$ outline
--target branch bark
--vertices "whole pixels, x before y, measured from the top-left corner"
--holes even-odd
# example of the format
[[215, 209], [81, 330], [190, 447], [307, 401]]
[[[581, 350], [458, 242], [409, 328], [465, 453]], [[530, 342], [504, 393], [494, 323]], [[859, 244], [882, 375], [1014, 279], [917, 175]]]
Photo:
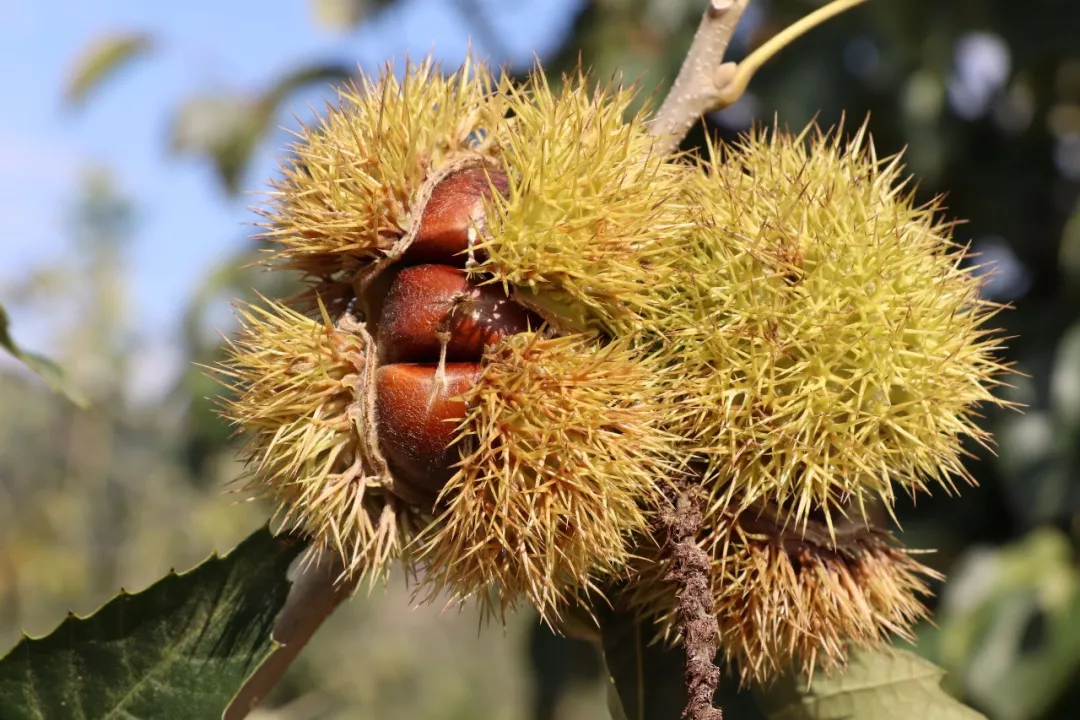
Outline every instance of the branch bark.
[[667, 153], [676, 149], [691, 127], [705, 114], [713, 110], [722, 89], [728, 84], [735, 71], [735, 63], [722, 63], [723, 58], [749, 0], [710, 0], [695, 35], [689, 51], [669, 93], [651, 122], [650, 132], [661, 141], [658, 152]]
[[713, 706], [712, 701], [718, 687], [721, 673], [715, 662], [718, 645], [719, 628], [713, 609], [713, 597], [710, 584], [711, 562], [708, 554], [697, 545], [696, 536], [703, 520], [697, 487], [690, 482], [684, 482], [679, 485], [675, 506], [666, 516], [669, 540], [672, 546], [672, 568], [668, 577], [679, 585], [677, 617], [686, 656], [684, 675], [688, 698], [683, 717], [689, 720], [722, 720], [722, 711]]
[[867, 0], [834, 0], [814, 11], [772, 37], [739, 63], [721, 61], [749, 0], [711, 0], [696, 33], [690, 49], [671, 90], [652, 121], [651, 133], [660, 140], [657, 150], [666, 153], [674, 151], [695, 122], [705, 114], [732, 105], [742, 96], [754, 74], [771, 58], [796, 39], [817, 25]]

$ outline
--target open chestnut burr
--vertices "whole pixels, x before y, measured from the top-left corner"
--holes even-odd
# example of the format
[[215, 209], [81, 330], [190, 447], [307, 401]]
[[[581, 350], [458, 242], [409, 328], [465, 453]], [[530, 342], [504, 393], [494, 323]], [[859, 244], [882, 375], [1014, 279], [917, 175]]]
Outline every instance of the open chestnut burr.
[[495, 188], [505, 194], [508, 183], [504, 172], [473, 167], [450, 175], [433, 187], [412, 243], [389, 273], [392, 278], [381, 301], [377, 334], [379, 368], [376, 378], [376, 409], [380, 447], [396, 477], [427, 492], [437, 493], [452, 475], [458, 451], [453, 442], [457, 426], [464, 417], [465, 405], [457, 398], [479, 379], [484, 350], [507, 336], [540, 327], [540, 318], [512, 300], [498, 284], [481, 285], [463, 270], [482, 225], [484, 202]]
[[[708, 705], [718, 640], [743, 679], [769, 683], [791, 668], [841, 667], [851, 647], [872, 647], [914, 628], [931, 573], [872, 527], [867, 507], [876, 498], [890, 511], [896, 498], [965, 478], [964, 438], [986, 445], [978, 407], [997, 403], [1000, 340], [982, 324], [1001, 308], [981, 299], [981, 280], [934, 203], [915, 206], [898, 157], [879, 158], [866, 132], [756, 130], [736, 142], [708, 147], [708, 157], [658, 152], [654, 121], [635, 113], [633, 91], [569, 76], [555, 88], [539, 73], [521, 86], [471, 65], [450, 76], [426, 66], [342, 92], [340, 107], [302, 136], [272, 195], [264, 238], [276, 246], [270, 263], [304, 277], [304, 292], [278, 303], [240, 308], [242, 327], [221, 370], [231, 390], [226, 416], [247, 432], [248, 487], [275, 500], [284, 519], [357, 575], [383, 578], [398, 559], [429, 602], [476, 600], [493, 619], [525, 600], [548, 622], [602, 608], [594, 603], [605, 592], [658, 638], [681, 641], [701, 672], [689, 682]], [[850, 517], [857, 526], [848, 534], [837, 520]]]

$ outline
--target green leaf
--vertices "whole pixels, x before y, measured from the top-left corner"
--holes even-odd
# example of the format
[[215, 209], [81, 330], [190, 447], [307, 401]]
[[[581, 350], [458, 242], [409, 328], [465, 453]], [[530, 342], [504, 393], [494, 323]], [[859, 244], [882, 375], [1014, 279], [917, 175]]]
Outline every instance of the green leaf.
[[302, 67], [287, 73], [279, 78], [264, 94], [261, 101], [265, 111], [272, 117], [281, 103], [285, 101], [291, 94], [309, 86], [318, 85], [328, 86], [338, 84], [356, 75], [358, 71], [356, 66], [339, 63], [321, 63]]
[[937, 659], [949, 672], [949, 684], [962, 688], [963, 693], [1000, 720], [1026, 720], [1045, 716], [1059, 697], [1073, 688], [1080, 669], [1080, 580], [1071, 539], [1058, 529], [1046, 527], [1033, 531], [1019, 541], [1000, 547], [971, 549], [950, 573], [951, 579], [944, 592], [938, 616]]
[[1050, 378], [1050, 404], [1058, 417], [1073, 434], [1080, 429], [1080, 323], [1074, 323], [1063, 335], [1055, 352], [1054, 365]]
[[368, 0], [310, 0], [310, 8], [316, 22], [319, 26], [329, 30], [336, 31], [350, 30], [361, 21], [368, 11]]
[[75, 69], [65, 91], [65, 101], [67, 105], [75, 107], [83, 105], [88, 97], [111, 77], [138, 58], [149, 52], [153, 46], [153, 38], [147, 33], [122, 33], [103, 36], [93, 41], [84, 51], [75, 65]]
[[61, 393], [81, 408], [86, 408], [89, 404], [88, 400], [70, 380], [61, 368], [53, 361], [43, 356], [23, 350], [14, 341], [9, 332], [9, 319], [4, 307], [0, 304], [0, 346], [30, 369], [41, 377], [54, 392]]
[[347, 32], [352, 30], [373, 12], [390, 4], [394, 0], [310, 0], [310, 7], [316, 24], [325, 29], [336, 32]]
[[0, 663], [0, 716], [6, 720], [37, 720], [57, 718], [100, 718], [196, 720], [219, 717], [237, 689], [275, 647], [270, 634], [288, 593], [287, 568], [304, 547], [297, 538], [273, 535], [265, 528], [256, 531], [225, 557], [214, 556], [186, 574], [170, 574], [139, 594], [122, 593], [89, 617], [68, 616], [53, 633], [41, 638], [24, 638]]
[[234, 195], [239, 189], [254, 149], [264, 132], [265, 118], [256, 99], [237, 93], [217, 93], [194, 96], [184, 101], [173, 117], [171, 136], [171, 149], [174, 154], [206, 157], [211, 161], [225, 189]]
[[985, 720], [984, 716], [949, 696], [940, 686], [944, 671], [928, 661], [906, 651], [888, 650], [878, 653], [855, 649], [851, 654], [846, 672], [830, 677], [815, 675], [811, 684], [805, 676], [788, 675], [760, 694], [761, 704], [770, 720], [909, 720], [913, 718], [931, 720]]

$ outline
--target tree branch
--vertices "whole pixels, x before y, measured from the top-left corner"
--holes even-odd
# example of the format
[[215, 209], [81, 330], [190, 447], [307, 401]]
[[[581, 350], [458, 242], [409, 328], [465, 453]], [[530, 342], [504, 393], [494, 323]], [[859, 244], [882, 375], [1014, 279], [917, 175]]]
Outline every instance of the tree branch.
[[867, 0], [835, 0], [799, 20], [775, 35], [759, 47], [735, 67], [735, 71], [717, 94], [717, 109], [729, 106], [738, 100], [745, 91], [751, 78], [764, 64], [785, 47], [799, 37], [825, 21], [857, 5], [861, 4]]
[[721, 62], [749, 0], [710, 0], [694, 37], [692, 44], [668, 95], [651, 122], [651, 133], [664, 141], [657, 151], [670, 152], [677, 148], [688, 131], [700, 117], [713, 110], [720, 88], [727, 84], [734, 72], [734, 64]]
[[703, 520], [699, 496], [700, 488], [687, 481], [679, 483], [675, 506], [665, 516], [669, 541], [672, 547], [672, 564], [669, 576], [679, 586], [677, 617], [686, 657], [684, 674], [688, 699], [683, 715], [688, 720], [722, 720], [722, 712], [713, 706], [712, 701], [718, 687], [721, 673], [715, 662], [718, 645], [719, 629], [713, 606], [713, 596], [710, 584], [711, 562], [707, 553], [696, 544], [696, 537]]
[[754, 74], [769, 60], [794, 40], [826, 20], [867, 0], [835, 0], [816, 10], [772, 37], [739, 63], [721, 62], [739, 21], [750, 0], [711, 0], [696, 33], [690, 49], [670, 92], [652, 121], [651, 133], [663, 141], [658, 150], [668, 153], [676, 149], [691, 127], [703, 115], [732, 105], [743, 95]]
[[337, 553], [327, 551], [304, 561], [286, 599], [286, 603], [277, 620], [272, 635], [278, 645], [239, 690], [222, 716], [222, 720], [243, 720], [260, 701], [270, 692], [326, 619], [347, 599], [351, 597], [360, 579], [360, 572], [343, 578], [345, 570], [340, 557]]

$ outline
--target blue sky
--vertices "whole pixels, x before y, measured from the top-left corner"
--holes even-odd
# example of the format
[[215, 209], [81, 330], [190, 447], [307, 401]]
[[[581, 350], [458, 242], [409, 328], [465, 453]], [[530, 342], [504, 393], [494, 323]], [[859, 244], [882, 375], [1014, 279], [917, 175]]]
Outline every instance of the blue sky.
[[[449, 65], [464, 56], [471, 29], [452, 3], [444, 0], [405, 0], [346, 35], [326, 30], [315, 23], [307, 0], [192, 0], [182, 3], [160, 3], [141, 0], [0, 0], [0, 98], [4, 99], [0, 125], [0, 301], [12, 283], [31, 270], [57, 261], [70, 245], [69, 215], [84, 169], [101, 165], [113, 170], [120, 188], [134, 201], [138, 219], [134, 246], [130, 255], [134, 318], [143, 341], [138, 352], [174, 373], [180, 359], [169, 355], [179, 316], [198, 280], [232, 255], [248, 231], [252, 197], [229, 199], [220, 191], [208, 163], [168, 155], [168, 133], [172, 113], [183, 97], [208, 90], [259, 89], [285, 70], [316, 60], [347, 60], [372, 71], [389, 58], [422, 57], [432, 50]], [[61, 103], [63, 89], [81, 49], [101, 34], [131, 30], [151, 32], [160, 41], [153, 55], [117, 75], [79, 112], [67, 112]], [[580, 0], [481, 1], [515, 62], [530, 63], [533, 53], [545, 54], [567, 29]], [[49, 350], [51, 336], [28, 309], [14, 308], [14, 333], [33, 348]], [[273, 168], [274, 151], [285, 139], [279, 135], [264, 147], [246, 185], [257, 191]], [[306, 94], [279, 116], [283, 124], [312, 97]], [[167, 381], [165, 370], [145, 382], [158, 386]], [[474, 47], [482, 56], [492, 52], [474, 39]]]

